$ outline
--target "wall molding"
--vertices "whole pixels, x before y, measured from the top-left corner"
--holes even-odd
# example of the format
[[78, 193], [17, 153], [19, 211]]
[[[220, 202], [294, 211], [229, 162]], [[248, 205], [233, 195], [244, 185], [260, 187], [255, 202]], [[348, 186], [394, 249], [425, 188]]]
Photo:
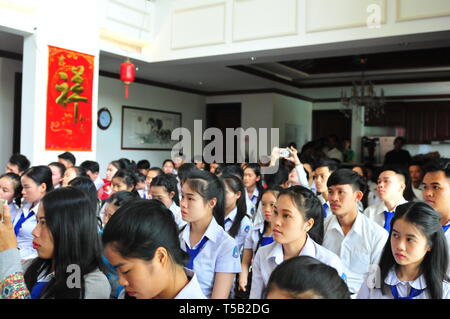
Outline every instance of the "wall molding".
[[432, 18], [450, 16], [450, 10], [448, 11], [442, 12], [438, 14], [421, 14], [414, 16], [404, 17], [403, 18], [401, 14], [402, 6], [402, 1], [404, 0], [396, 0], [396, 22], [410, 21], [414, 20]]
[[[195, 94], [207, 97], [215, 96], [232, 95], [266, 94], [278, 94], [283, 96], [290, 97], [313, 103], [333, 103], [340, 102], [340, 98], [315, 99], [307, 96], [281, 89], [275, 88], [244, 90], [214, 91], [205, 91], [192, 89], [160, 82], [140, 78], [136, 78], [135, 83], [158, 87], [188, 93]], [[450, 95], [415, 95], [411, 96], [385, 96], [387, 101], [414, 100], [427, 100], [446, 99], [450, 99]], [[116, 73], [100, 70], [99, 75], [105, 77], [114, 78], [112, 79], [120, 80], [120, 75]]]
[[[226, 31], [227, 3], [223, 1], [217, 3], [209, 4], [200, 6], [174, 10], [171, 17], [171, 49], [174, 50], [192, 48], [201, 47], [211, 45], [223, 44], [226, 43]], [[195, 11], [214, 7], [223, 7], [223, 17], [222, 26], [223, 30], [222, 35], [222, 39], [209, 42], [200, 43], [198, 44], [186, 45], [178, 46], [174, 45], [174, 17], [178, 14], [182, 13]]]
[[295, 31], [288, 31], [275, 34], [264, 35], [258, 36], [250, 36], [243, 38], [237, 38], [235, 34], [236, 26], [236, 3], [242, 2], [246, 2], [249, 0], [233, 0], [233, 6], [232, 11], [233, 9], [232, 20], [232, 42], [243, 42], [253, 40], [257, 40], [268, 39], [276, 37], [293, 36], [298, 35], [298, 10], [299, 6], [298, 4], [298, 0], [294, 0], [295, 4], [294, 17]]

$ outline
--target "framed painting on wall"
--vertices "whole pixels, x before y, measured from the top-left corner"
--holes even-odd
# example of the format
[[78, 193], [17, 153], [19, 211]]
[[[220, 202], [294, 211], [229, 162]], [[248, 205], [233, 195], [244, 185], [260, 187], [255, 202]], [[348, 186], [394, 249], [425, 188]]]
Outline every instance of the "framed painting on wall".
[[181, 113], [177, 112], [164, 111], [144, 108], [131, 106], [122, 106], [122, 122], [121, 149], [132, 150], [170, 150], [179, 140], [171, 140], [171, 134], [174, 129], [181, 127]]

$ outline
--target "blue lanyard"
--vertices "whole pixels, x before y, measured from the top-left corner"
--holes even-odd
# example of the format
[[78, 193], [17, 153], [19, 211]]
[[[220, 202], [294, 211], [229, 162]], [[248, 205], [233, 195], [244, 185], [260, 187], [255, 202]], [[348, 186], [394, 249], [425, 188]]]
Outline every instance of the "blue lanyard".
[[395, 212], [384, 211], [385, 219], [384, 229], [386, 229], [389, 233], [390, 231], [390, 225], [391, 221], [394, 216]]
[[415, 297], [416, 297], [422, 293], [425, 289], [416, 289], [412, 287], [411, 288], [409, 295], [406, 297], [399, 297], [398, 292], [396, 285], [392, 285], [391, 287], [391, 291], [394, 298], [395, 299], [412, 299]]
[[206, 236], [205, 236], [198, 245], [196, 249], [190, 249], [187, 244], [187, 243], [185, 244], [187, 252], [189, 255], [189, 262], [187, 266], [190, 270], [194, 270], [193, 265], [194, 260], [199, 253], [200, 251], [206, 243], [208, 239]]
[[23, 211], [20, 218], [14, 228], [15, 234], [17, 237], [19, 232], [22, 227], [22, 224], [25, 222], [35, 214], [33, 211], [30, 211], [28, 216], [25, 218]]
[[36, 282], [32, 289], [30, 294], [32, 299], [38, 299], [41, 297], [42, 293], [46, 286], [47, 286], [48, 282]]

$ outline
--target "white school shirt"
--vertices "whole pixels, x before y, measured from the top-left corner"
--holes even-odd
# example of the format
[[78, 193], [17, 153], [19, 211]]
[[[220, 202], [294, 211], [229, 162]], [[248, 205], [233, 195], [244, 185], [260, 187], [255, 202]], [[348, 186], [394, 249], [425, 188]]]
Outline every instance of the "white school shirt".
[[370, 265], [377, 265], [388, 237], [388, 232], [364, 215], [358, 212], [356, 219], [350, 231], [345, 236], [336, 216], [334, 215], [324, 221], [324, 240], [322, 245], [339, 256], [345, 268], [345, 272], [347, 276], [347, 282], [349, 289], [352, 294], [357, 293], [368, 274]]
[[[207, 299], [203, 293], [198, 282], [198, 280], [196, 274], [192, 271], [186, 268], [183, 268], [183, 269], [189, 280], [188, 284], [172, 299]], [[119, 295], [117, 299], [124, 299], [126, 294], [126, 290], [124, 288]]]
[[[385, 211], [389, 211], [384, 202], [385, 201], [383, 201], [379, 203], [368, 207], [364, 210], [364, 214], [379, 225], [384, 228], [385, 221], [385, 217], [384, 213]], [[407, 201], [402, 197], [400, 201], [397, 204], [392, 211], [395, 211], [396, 207], [402, 204], [407, 203]]]
[[[247, 217], [249, 216], [244, 216], [244, 217], [241, 221], [239, 230], [237, 234], [234, 238], [237, 246], [239, 247], [239, 251], [241, 251], [244, 244], [246, 238], [250, 230], [252, 225], [251, 220]], [[225, 218], [224, 228], [226, 232], [229, 232], [236, 218], [237, 212], [237, 207], [235, 207]]]
[[260, 236], [264, 229], [264, 222], [260, 222], [252, 227], [249, 232], [245, 240], [244, 245], [244, 249], [250, 249], [254, 252], [256, 251], [258, 243], [260, 239]]
[[[394, 268], [389, 271], [387, 276], [384, 281], [387, 285], [395, 285], [397, 288], [398, 294], [400, 297], [404, 297], [408, 296], [411, 288], [412, 287], [416, 289], [426, 289], [422, 293], [412, 299], [430, 299], [429, 293], [427, 289], [425, 278], [423, 275], [419, 276], [416, 280], [407, 282], [400, 281], [396, 275]], [[386, 295], [382, 294], [381, 288], [369, 288], [366, 282], [364, 282], [360, 289], [356, 298], [359, 299], [394, 299], [390, 290], [389, 286]], [[443, 294], [442, 299], [450, 299], [450, 283], [444, 280], [443, 285]]]
[[169, 209], [173, 214], [175, 221], [177, 224], [179, 229], [186, 225], [186, 222], [182, 219], [181, 210], [179, 206], [173, 201], [172, 204]]
[[[33, 248], [33, 244], [34, 236], [31, 234], [37, 224], [37, 220], [36, 217], [40, 203], [37, 203], [33, 209], [34, 215], [26, 220], [23, 224], [17, 236], [17, 241], [21, 259], [29, 259], [37, 257], [37, 251]], [[18, 213], [15, 218], [13, 224], [15, 226], [19, 220], [23, 211], [25, 217], [28, 217], [31, 212], [30, 209], [32, 205], [31, 203], [26, 203]]]
[[413, 186], [412, 185], [412, 189], [415, 196], [418, 200], [423, 200], [423, 192], [420, 188], [416, 188]]
[[173, 298], [176, 299], [206, 299], [206, 298], [202, 291], [197, 278], [197, 275], [192, 271], [187, 268], [183, 268], [189, 280], [188, 284]]
[[[249, 299], [261, 299], [268, 282], [270, 276], [273, 270], [284, 261], [284, 257], [282, 245], [276, 242], [270, 244], [259, 248], [254, 258], [252, 269], [252, 284]], [[344, 275], [344, 266], [337, 255], [315, 242], [308, 235], [306, 242], [299, 256], [310, 256], [336, 269], [340, 277]]]
[[140, 198], [143, 199], [148, 199], [148, 192], [146, 187], [145, 189], [141, 189], [137, 190], [138, 193]]
[[[445, 237], [447, 241], [447, 245], [449, 257], [450, 259], [450, 227], [445, 233]], [[447, 274], [450, 278], [450, 264], [449, 262], [447, 273]], [[450, 221], [446, 224], [447, 225], [445, 226], [450, 225]]]
[[105, 184], [103, 180], [99, 175], [95, 180], [94, 182], [95, 188], [96, 186], [97, 191]]
[[21, 213], [20, 207], [16, 204], [15, 204], [14, 200], [9, 204], [8, 205], [11, 217], [11, 219], [14, 223], [15, 218], [17, 214]]
[[325, 206], [324, 209], [326, 213], [326, 218], [324, 219], [326, 219], [332, 215], [332, 213], [329, 201], [325, 201], [325, 200], [321, 193], [320, 195], [316, 196], [318, 197], [320, 201], [322, 206], [326, 203], [328, 206], [325, 210]]
[[186, 244], [191, 249], [195, 249], [201, 241], [206, 236], [208, 240], [195, 258], [193, 264], [194, 271], [197, 275], [200, 286], [204, 294], [207, 298], [211, 298], [212, 290], [214, 283], [215, 273], [241, 273], [241, 267], [239, 251], [234, 239], [219, 225], [213, 217], [205, 233], [198, 243], [193, 247], [190, 246], [190, 224], [189, 222], [180, 234], [180, 244], [182, 250], [187, 251]]
[[249, 198], [247, 189], [245, 187], [245, 194], [247, 209], [247, 215], [252, 217], [250, 218], [254, 219], [257, 210], [256, 209], [256, 205], [259, 195], [258, 187], [257, 189], [255, 186], [255, 188], [252, 195], [252, 199]]

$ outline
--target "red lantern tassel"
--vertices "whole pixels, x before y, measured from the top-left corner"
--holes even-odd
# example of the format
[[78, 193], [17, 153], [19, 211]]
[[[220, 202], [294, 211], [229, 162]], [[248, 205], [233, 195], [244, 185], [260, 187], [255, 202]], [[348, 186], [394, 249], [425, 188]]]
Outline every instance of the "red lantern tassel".
[[125, 84], [125, 98], [128, 99], [128, 84]]

